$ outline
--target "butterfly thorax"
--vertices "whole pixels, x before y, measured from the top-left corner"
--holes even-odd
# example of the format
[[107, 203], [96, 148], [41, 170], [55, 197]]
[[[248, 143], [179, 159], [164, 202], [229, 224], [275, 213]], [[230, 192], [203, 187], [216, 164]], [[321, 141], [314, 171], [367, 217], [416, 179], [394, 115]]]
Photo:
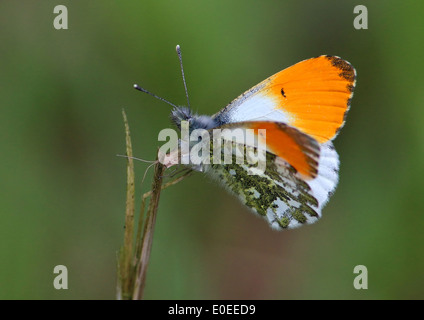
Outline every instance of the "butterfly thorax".
[[170, 117], [172, 122], [181, 130], [181, 121], [189, 121], [189, 127], [190, 133], [196, 129], [202, 129], [209, 130], [217, 126], [217, 123], [211, 116], [193, 114], [192, 110], [188, 107], [180, 106], [182, 107], [177, 107], [172, 110]]

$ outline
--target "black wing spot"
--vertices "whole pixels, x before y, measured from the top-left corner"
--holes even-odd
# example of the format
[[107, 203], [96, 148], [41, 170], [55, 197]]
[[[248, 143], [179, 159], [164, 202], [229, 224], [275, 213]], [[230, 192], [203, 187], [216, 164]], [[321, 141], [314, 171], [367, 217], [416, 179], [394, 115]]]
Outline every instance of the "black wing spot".
[[281, 93], [286, 99], [286, 96], [283, 88], [281, 88]]

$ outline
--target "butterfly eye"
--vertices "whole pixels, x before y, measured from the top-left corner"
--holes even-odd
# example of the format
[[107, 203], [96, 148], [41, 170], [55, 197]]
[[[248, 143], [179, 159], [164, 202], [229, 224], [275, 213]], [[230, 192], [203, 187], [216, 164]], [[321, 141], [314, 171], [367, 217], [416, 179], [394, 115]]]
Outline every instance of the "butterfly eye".
[[283, 88], [281, 88], [281, 93], [285, 98], [286, 96]]

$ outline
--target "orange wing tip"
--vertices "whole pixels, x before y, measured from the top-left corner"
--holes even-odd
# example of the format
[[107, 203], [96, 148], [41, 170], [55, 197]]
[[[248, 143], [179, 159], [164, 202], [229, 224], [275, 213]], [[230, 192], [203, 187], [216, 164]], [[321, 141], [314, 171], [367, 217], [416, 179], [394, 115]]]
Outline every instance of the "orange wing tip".
[[337, 56], [326, 55], [326, 58], [330, 61], [332, 65], [340, 70], [339, 76], [349, 82], [347, 85], [347, 90], [351, 93], [346, 103], [347, 108], [346, 109], [343, 116], [343, 120], [342, 124], [338, 127], [336, 131], [336, 136], [343, 126], [346, 120], [348, 111], [350, 110], [351, 103], [353, 98], [353, 93], [356, 86], [356, 80], [357, 76], [356, 69], [347, 61]]
[[353, 92], [356, 85], [356, 76], [357, 78], [356, 70], [349, 62], [337, 56], [335, 56], [327, 55], [326, 58], [330, 61], [332, 65], [340, 70], [339, 76], [349, 82], [347, 85], [347, 89], [351, 94], [351, 95], [347, 102], [348, 109], [347, 110], [348, 112], [353, 95]]
[[341, 71], [339, 75], [341, 77], [347, 80], [347, 81], [354, 82], [356, 78], [356, 71], [353, 67], [348, 61], [344, 60], [337, 56], [326, 55], [325, 57], [330, 61], [333, 66], [337, 68]]
[[266, 84], [266, 92], [275, 102], [275, 109], [287, 114], [288, 124], [313, 137], [321, 143], [334, 139], [340, 129], [344, 124], [351, 102], [356, 81], [356, 71], [350, 63], [337, 56], [324, 55], [302, 61], [268, 78]]

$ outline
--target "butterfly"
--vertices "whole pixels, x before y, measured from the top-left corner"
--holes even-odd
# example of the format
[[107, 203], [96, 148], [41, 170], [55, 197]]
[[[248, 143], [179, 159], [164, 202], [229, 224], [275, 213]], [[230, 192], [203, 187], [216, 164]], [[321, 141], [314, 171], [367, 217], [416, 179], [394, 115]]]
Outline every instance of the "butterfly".
[[[213, 116], [197, 115], [191, 110], [187, 96], [188, 107], [174, 105], [170, 116], [173, 123], [180, 129], [183, 122], [189, 123], [189, 132], [200, 129], [210, 132], [219, 129], [225, 129], [230, 132], [250, 130], [255, 136], [256, 141], [263, 140], [259, 131], [266, 130], [266, 149], [264, 170], [251, 174], [252, 165], [245, 163], [202, 162], [195, 164], [186, 164], [191, 170], [203, 172], [216, 180], [253, 212], [266, 220], [272, 228], [278, 230], [289, 229], [316, 222], [322, 215], [322, 210], [336, 189], [339, 177], [339, 157], [332, 142], [344, 125], [351, 102], [356, 82], [356, 71], [350, 63], [336, 56], [323, 55], [304, 60], [273, 75], [242, 94]], [[182, 156], [181, 142], [176, 152], [167, 154], [174, 160], [163, 163], [168, 167], [176, 164], [175, 155]], [[177, 45], [177, 52], [180, 60], [186, 94], [187, 90], [182, 63], [180, 47]], [[246, 150], [247, 144], [232, 142], [233, 146]], [[152, 94], [136, 85], [136, 89]], [[211, 151], [215, 142], [211, 139], [210, 144]], [[231, 150], [234, 161], [235, 152]]]

